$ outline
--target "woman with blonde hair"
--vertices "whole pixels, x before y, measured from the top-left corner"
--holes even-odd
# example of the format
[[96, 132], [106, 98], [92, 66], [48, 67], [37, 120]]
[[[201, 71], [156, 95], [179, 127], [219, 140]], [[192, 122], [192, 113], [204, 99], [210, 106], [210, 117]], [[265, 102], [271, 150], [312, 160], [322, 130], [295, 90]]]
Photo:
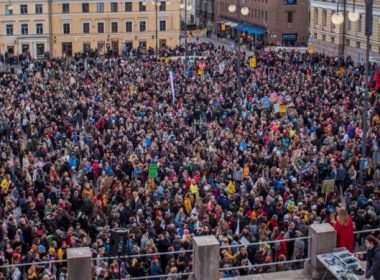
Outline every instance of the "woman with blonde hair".
[[354, 248], [354, 224], [351, 218], [348, 214], [346, 209], [342, 207], [337, 209], [337, 215], [335, 223], [334, 222], [334, 227], [337, 233], [337, 248], [342, 247], [346, 247], [349, 251], [353, 252]]

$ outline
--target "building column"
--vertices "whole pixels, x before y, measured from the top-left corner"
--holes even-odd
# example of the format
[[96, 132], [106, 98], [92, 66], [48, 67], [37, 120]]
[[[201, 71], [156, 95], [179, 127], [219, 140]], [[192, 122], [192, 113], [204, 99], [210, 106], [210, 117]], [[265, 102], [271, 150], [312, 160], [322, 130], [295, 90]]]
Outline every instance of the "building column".
[[73, 280], [92, 279], [92, 270], [91, 257], [92, 255], [90, 247], [80, 247], [76, 248], [67, 248], [68, 272], [68, 279]]
[[321, 279], [326, 269], [321, 262], [317, 259], [317, 255], [321, 254], [330, 253], [336, 248], [337, 234], [335, 230], [330, 223], [324, 223], [322, 224], [314, 224], [310, 225], [309, 230], [309, 235], [311, 238], [309, 241], [309, 256], [310, 260], [306, 262], [304, 268], [306, 272], [310, 275], [312, 279]]
[[193, 238], [193, 245], [194, 251], [193, 260], [193, 264], [194, 280], [202, 280], [206, 279], [211, 280], [218, 280], [219, 278], [220, 245], [218, 241], [215, 236], [201, 236]]

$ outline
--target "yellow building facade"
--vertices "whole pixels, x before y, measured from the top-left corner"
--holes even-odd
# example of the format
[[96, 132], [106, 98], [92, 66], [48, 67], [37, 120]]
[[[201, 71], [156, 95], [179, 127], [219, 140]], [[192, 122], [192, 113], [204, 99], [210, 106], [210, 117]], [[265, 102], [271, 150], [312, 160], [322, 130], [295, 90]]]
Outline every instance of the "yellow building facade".
[[[109, 50], [119, 53], [138, 47], [142, 49], [155, 48], [157, 42], [158, 47], [167, 46], [173, 47], [179, 44], [180, 27], [179, 4], [178, 0], [158, 2], [156, 14], [156, 2], [131, 0], [127, 1], [103, 0], [85, 0], [81, 1], [75, 0], [39, 0], [18, 1], [0, 0], [1, 22], [0, 52], [10, 51], [16, 54], [28, 49], [33, 57], [38, 57], [49, 51], [53, 56], [71, 55], [88, 50], [98, 50], [101, 55]], [[158, 37], [156, 41], [156, 28]]]
[[[342, 25], [336, 26], [332, 23], [331, 16], [336, 12], [337, 6], [337, 1], [333, 0], [328, 1], [318, 0], [310, 0], [310, 35], [309, 44], [312, 45], [315, 51], [321, 53], [334, 56], [350, 56], [356, 62], [364, 63], [366, 48], [365, 23], [365, 0], [356, 0], [355, 5], [355, 9], [360, 15], [360, 19], [354, 23], [349, 21], [347, 16], [348, 12], [353, 11], [353, 0], [340, 0], [340, 12], [344, 12], [344, 5], [346, 8], [346, 14], [345, 21]], [[380, 58], [380, 1], [374, 1], [373, 14], [373, 33], [370, 39], [370, 57], [375, 59]]]

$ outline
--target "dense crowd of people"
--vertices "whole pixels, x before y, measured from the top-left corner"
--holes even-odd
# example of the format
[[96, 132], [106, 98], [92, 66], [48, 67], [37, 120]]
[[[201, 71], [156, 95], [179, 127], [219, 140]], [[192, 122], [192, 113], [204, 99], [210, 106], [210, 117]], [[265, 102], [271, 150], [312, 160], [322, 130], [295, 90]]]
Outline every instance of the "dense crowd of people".
[[[248, 53], [241, 62], [241, 91], [237, 88], [236, 53], [210, 44], [190, 44], [191, 52], [199, 57], [190, 59], [186, 68], [183, 59], [170, 57], [183, 55], [183, 48], [162, 50], [163, 59], [150, 56], [105, 59], [100, 57], [82, 57], [36, 60], [27, 58], [20, 73], [0, 73], [0, 221], [0, 279], [67, 279], [67, 265], [63, 262], [38, 264], [43, 261], [65, 260], [67, 248], [87, 246], [92, 249], [95, 275], [99, 279], [117, 279], [121, 276], [141, 277], [168, 274], [165, 279], [187, 279], [177, 274], [192, 271], [192, 236], [215, 234], [222, 246], [220, 266], [224, 277], [301, 267], [302, 263], [272, 266], [256, 266], [270, 262], [302, 259], [307, 256], [307, 239], [281, 241], [285, 239], [307, 236], [310, 223], [334, 222], [337, 212], [344, 207], [357, 230], [380, 227], [380, 95], [373, 89], [369, 95], [368, 161], [364, 165], [363, 184], [359, 184], [362, 135], [363, 66], [354, 66], [352, 61], [294, 51], [256, 51], [257, 66], [254, 70], [247, 65]], [[128, 229], [120, 258], [112, 257], [113, 244], [110, 232], [116, 228]], [[355, 246], [363, 246], [364, 240], [360, 235], [355, 237]], [[323, 188], [327, 180], [333, 180], [333, 189]], [[170, 70], [173, 74], [173, 93], [170, 82]], [[22, 263], [26, 266], [7, 266]], [[260, 245], [248, 245], [260, 241]]]

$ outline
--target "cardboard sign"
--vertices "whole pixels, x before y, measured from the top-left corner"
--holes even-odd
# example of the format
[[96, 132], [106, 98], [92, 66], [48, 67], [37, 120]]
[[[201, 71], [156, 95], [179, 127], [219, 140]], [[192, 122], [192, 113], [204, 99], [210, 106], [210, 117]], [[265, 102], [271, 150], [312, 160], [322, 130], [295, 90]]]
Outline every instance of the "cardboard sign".
[[277, 104], [274, 104], [273, 108], [275, 113], [279, 113], [280, 111], [280, 104], [276, 103]]
[[279, 113], [286, 113], [286, 105], [282, 104], [279, 106]]
[[158, 167], [156, 163], [152, 164], [149, 164], [148, 173], [149, 178], [156, 178], [158, 175]]
[[334, 192], [335, 188], [335, 180], [333, 179], [329, 179], [331, 180], [324, 180], [322, 184], [322, 191], [320, 191], [324, 194], [328, 193], [329, 192]]
[[270, 106], [270, 99], [268, 97], [264, 97], [261, 99], [262, 105], [264, 108], [269, 108]]

